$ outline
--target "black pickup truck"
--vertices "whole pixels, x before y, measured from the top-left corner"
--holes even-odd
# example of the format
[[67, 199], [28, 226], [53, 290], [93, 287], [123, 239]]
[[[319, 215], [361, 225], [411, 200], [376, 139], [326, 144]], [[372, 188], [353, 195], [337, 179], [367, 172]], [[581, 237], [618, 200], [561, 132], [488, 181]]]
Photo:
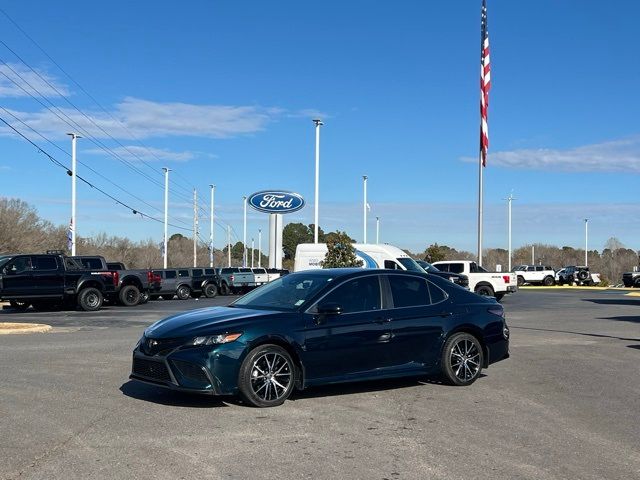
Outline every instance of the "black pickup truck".
[[93, 270], [118, 272], [118, 281], [115, 292], [107, 299], [112, 302], [117, 301], [121, 304], [127, 306], [134, 306], [140, 303], [144, 303], [149, 299], [149, 295], [160, 290], [160, 278], [147, 269], [139, 269], [129, 270], [125, 268], [124, 264], [117, 262], [109, 263], [101, 256], [71, 256], [85, 267]]
[[113, 272], [86, 269], [71, 258], [58, 254], [20, 254], [0, 257], [0, 300], [8, 301], [15, 310], [26, 310], [30, 305], [39, 310], [45, 310], [58, 306], [77, 306], [86, 311], [95, 311], [100, 309], [106, 296], [112, 295], [118, 283], [118, 274]]

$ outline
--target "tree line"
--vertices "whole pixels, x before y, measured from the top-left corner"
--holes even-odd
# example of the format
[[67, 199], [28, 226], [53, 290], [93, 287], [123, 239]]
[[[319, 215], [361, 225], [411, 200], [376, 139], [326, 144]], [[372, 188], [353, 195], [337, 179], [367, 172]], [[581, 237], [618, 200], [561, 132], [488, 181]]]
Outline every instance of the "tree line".
[[[0, 198], [0, 253], [37, 253], [49, 250], [67, 250], [67, 227], [55, 225], [51, 222], [40, 217], [35, 209], [24, 201], [17, 199]], [[127, 238], [103, 233], [92, 237], [77, 236], [77, 255], [103, 255], [107, 260], [124, 262], [129, 268], [160, 268], [163, 264], [159, 241], [151, 239], [134, 241]], [[592, 272], [600, 273], [604, 281], [614, 284], [621, 283], [622, 274], [637, 265], [640, 252], [627, 248], [617, 238], [609, 238], [602, 251], [588, 250], [588, 264]], [[557, 270], [568, 265], [584, 265], [584, 250], [566, 246], [560, 247], [542, 244], [529, 244], [513, 250], [512, 266], [535, 263], [552, 267]], [[290, 223], [283, 228], [283, 267], [292, 270], [297, 244], [314, 242], [314, 224]], [[169, 237], [168, 264], [172, 267], [188, 266], [193, 264], [193, 240], [177, 233]], [[415, 258], [435, 262], [440, 260], [475, 259], [475, 254], [444, 245], [433, 243], [420, 252], [406, 252]], [[491, 270], [500, 264], [505, 272], [508, 265], [508, 253], [506, 249], [494, 248], [483, 251], [484, 267]], [[345, 240], [355, 242], [347, 233], [338, 231], [326, 233], [319, 226], [319, 242], [324, 243], [339, 243]], [[243, 243], [239, 241], [231, 246], [231, 266], [242, 266], [243, 252]], [[214, 249], [214, 266], [226, 266], [228, 262], [228, 248]], [[198, 265], [209, 265], [209, 247], [199, 242], [197, 248]], [[268, 266], [268, 256], [262, 254], [261, 261], [262, 266]], [[258, 250], [254, 249], [254, 265], [258, 265]], [[248, 264], [251, 258], [251, 248], [248, 248]]]

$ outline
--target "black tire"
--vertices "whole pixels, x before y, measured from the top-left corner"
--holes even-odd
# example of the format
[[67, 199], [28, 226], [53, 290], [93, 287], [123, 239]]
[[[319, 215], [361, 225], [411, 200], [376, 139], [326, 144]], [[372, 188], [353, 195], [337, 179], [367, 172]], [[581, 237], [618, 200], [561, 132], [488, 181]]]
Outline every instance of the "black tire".
[[126, 285], [121, 288], [118, 297], [119, 302], [123, 305], [128, 307], [137, 305], [140, 302], [141, 294], [139, 290], [136, 286], [132, 285]]
[[230, 294], [230, 289], [227, 283], [225, 282], [223, 282], [220, 286], [220, 294], [224, 296], [226, 296]]
[[78, 305], [82, 310], [87, 311], [96, 311], [100, 309], [103, 303], [103, 296], [101, 292], [97, 288], [89, 287], [90, 288], [85, 288], [79, 292], [77, 301]]
[[9, 302], [11, 307], [15, 310], [18, 311], [24, 311], [28, 309], [30, 305], [29, 303], [24, 301], [18, 300], [10, 300]]
[[218, 290], [216, 285], [214, 284], [207, 284], [204, 289], [204, 294], [206, 298], [214, 298], [217, 296]]
[[523, 277], [519, 275], [518, 277], [517, 275], [517, 285], [520, 286], [524, 285], [525, 282]]
[[586, 270], [582, 270], [578, 272], [577, 275], [578, 280], [583, 281], [587, 280], [589, 276], [589, 272], [586, 271]]
[[238, 380], [238, 387], [241, 398], [249, 405], [260, 408], [271, 407], [281, 405], [289, 397], [295, 386], [296, 374], [295, 364], [287, 351], [278, 345], [267, 344], [258, 346], [247, 355], [240, 368]]
[[542, 283], [543, 283], [544, 286], [553, 286], [555, 283], [554, 277], [548, 276], [544, 278]]
[[191, 291], [188, 286], [184, 285], [180, 285], [176, 291], [176, 295], [179, 300], [185, 300], [189, 298], [191, 294]]
[[491, 286], [486, 285], [482, 285], [477, 287], [476, 286], [475, 293], [482, 296], [494, 296], [494, 291]]
[[481, 344], [477, 338], [469, 333], [460, 332], [453, 335], [446, 341], [443, 349], [441, 361], [442, 374], [446, 382], [455, 386], [466, 386], [472, 384], [480, 376], [484, 360], [484, 355]]
[[174, 294], [163, 294], [165, 295], [161, 295], [162, 299], [165, 300], [172, 300], [174, 298]]

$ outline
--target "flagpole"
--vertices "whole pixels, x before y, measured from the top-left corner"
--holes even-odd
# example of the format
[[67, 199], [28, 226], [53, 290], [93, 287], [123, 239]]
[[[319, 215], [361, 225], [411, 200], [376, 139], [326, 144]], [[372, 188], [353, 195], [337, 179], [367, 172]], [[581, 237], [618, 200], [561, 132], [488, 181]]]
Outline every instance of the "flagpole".
[[478, 211], [478, 239], [477, 243], [478, 253], [478, 265], [482, 267], [482, 253], [483, 245], [482, 247], [483, 233], [483, 174], [482, 153], [482, 149], [479, 153], [479, 159], [478, 164], [479, 168]]

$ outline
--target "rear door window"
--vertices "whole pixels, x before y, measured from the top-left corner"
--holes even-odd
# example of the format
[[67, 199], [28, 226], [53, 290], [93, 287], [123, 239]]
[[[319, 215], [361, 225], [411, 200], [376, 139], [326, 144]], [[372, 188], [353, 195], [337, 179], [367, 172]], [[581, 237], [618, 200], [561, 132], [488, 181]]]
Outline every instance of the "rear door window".
[[379, 310], [381, 307], [381, 296], [379, 278], [378, 274], [364, 277], [351, 280], [339, 286], [322, 299], [320, 303], [335, 303], [341, 306], [343, 313], [349, 313], [364, 312], [374, 310]]
[[394, 270], [401, 269], [400, 265], [398, 265], [395, 261], [391, 260], [385, 260], [384, 263], [384, 268], [386, 269], [390, 269]]
[[205, 269], [205, 275], [215, 275], [215, 270], [211, 268], [212, 269]]
[[189, 271], [187, 270], [179, 270], [178, 272], [178, 276], [182, 278], [185, 277], [189, 277]]
[[175, 271], [166, 271], [165, 274], [165, 278], [168, 279], [176, 279], [177, 277], [177, 272]]
[[191, 272], [192, 272], [192, 276], [202, 276], [203, 274], [203, 270], [201, 269], [192, 269]]
[[35, 257], [33, 266], [34, 270], [39, 271], [48, 271], [57, 270], [57, 263], [56, 258], [51, 256], [52, 257]]
[[431, 303], [430, 299], [429, 288], [425, 279], [400, 275], [388, 275], [388, 277], [393, 299], [394, 308], [398, 308], [418, 306], [428, 305]]
[[[461, 263], [452, 263], [448, 265], [450, 266], [448, 271], [454, 273], [463, 273], [464, 271], [464, 265]], [[471, 272], [473, 272], [477, 270], [476, 266], [475, 264], [471, 264]]]

